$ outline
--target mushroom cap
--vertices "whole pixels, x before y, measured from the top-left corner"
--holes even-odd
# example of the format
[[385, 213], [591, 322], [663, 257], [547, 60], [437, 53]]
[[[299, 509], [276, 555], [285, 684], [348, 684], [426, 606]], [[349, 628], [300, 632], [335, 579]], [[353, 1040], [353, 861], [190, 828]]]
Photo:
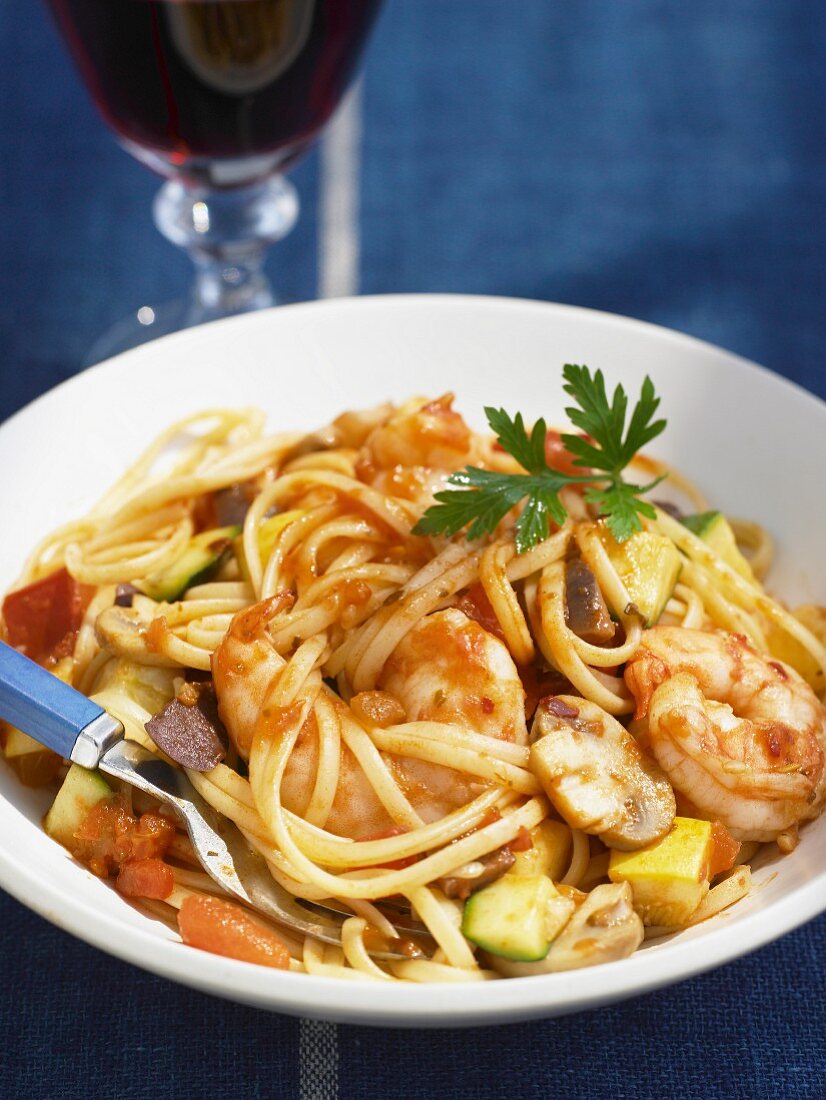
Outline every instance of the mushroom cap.
[[622, 725], [593, 702], [574, 696], [555, 696], [542, 700], [535, 716], [532, 729], [531, 766], [558, 812], [570, 826], [600, 837], [606, 845], [623, 850], [633, 850], [654, 842], [668, 831], [676, 814], [675, 796], [670, 784], [656, 762], [644, 754], [634, 739]]
[[145, 603], [151, 604], [153, 612], [158, 606], [144, 597], [135, 597], [132, 607], [126, 607], [115, 605], [101, 612], [95, 623], [95, 631], [100, 644], [117, 655], [127, 658], [139, 664], [166, 667], [177, 667], [178, 663], [162, 653], [153, 650], [147, 643], [147, 631], [152, 619], [151, 612], [147, 618]]

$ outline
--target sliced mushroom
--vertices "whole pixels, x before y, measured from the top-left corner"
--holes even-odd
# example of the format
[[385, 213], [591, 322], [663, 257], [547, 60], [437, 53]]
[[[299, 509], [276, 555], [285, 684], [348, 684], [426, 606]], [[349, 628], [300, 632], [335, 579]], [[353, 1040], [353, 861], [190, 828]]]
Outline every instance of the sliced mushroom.
[[125, 657], [139, 664], [166, 667], [177, 667], [178, 662], [152, 649], [147, 642], [147, 633], [151, 620], [151, 614], [147, 618], [144, 601], [150, 603], [153, 609], [157, 611], [157, 604], [140, 596], [134, 596], [132, 607], [113, 606], [103, 611], [96, 620], [95, 629], [98, 640], [102, 646], [119, 656]]
[[519, 963], [489, 956], [488, 961], [499, 973], [509, 977], [529, 976], [576, 969], [620, 960], [633, 954], [643, 940], [644, 930], [642, 922], [632, 905], [632, 892], [629, 883], [599, 885], [592, 890], [582, 904], [576, 909], [565, 927], [553, 942], [545, 959], [534, 963]]
[[532, 727], [531, 767], [557, 810], [571, 827], [600, 837], [606, 845], [623, 850], [637, 849], [657, 840], [669, 830], [676, 812], [674, 793], [668, 781], [656, 763], [643, 754], [634, 739], [618, 721], [592, 702], [575, 696], [560, 696], [541, 701]]

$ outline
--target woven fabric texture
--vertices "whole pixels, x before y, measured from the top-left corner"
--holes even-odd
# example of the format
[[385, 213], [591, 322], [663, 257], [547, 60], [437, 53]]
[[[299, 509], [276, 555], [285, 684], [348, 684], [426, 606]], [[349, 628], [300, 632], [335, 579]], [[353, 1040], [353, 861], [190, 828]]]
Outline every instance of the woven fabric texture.
[[[661, 0], [519, 0], [389, 0], [372, 41], [361, 93], [357, 288], [362, 292], [457, 291], [536, 297], [620, 312], [679, 329], [732, 348], [825, 396], [826, 280], [826, 11], [809, 0], [699, 0], [684, 6]], [[25, 1100], [91, 1098], [436, 1098], [813, 1098], [826, 1097], [826, 917], [753, 955], [667, 990], [564, 1019], [471, 1031], [421, 1032], [319, 1027], [205, 997], [105, 957], [0, 895], [0, 1097]], [[142, 304], [172, 298], [186, 287], [189, 265], [152, 227], [149, 204], [158, 182], [120, 150], [95, 113], [39, 3], [2, 0], [0, 40], [5, 61], [0, 81], [0, 419], [76, 371], [100, 331]], [[297, 230], [273, 252], [268, 269], [286, 301], [315, 297], [320, 281], [319, 197], [324, 183], [317, 153], [293, 173], [304, 206]]]

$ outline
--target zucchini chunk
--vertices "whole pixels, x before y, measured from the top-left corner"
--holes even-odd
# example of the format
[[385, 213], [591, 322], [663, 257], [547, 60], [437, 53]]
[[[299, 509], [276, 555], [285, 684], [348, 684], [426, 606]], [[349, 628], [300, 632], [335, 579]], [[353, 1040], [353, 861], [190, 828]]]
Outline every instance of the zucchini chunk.
[[597, 527], [598, 536], [613, 565], [628, 591], [631, 600], [643, 616], [646, 627], [653, 626], [660, 617], [673, 592], [682, 569], [682, 558], [674, 544], [667, 537], [645, 530], [638, 532], [622, 543], [617, 543], [605, 522], [598, 522]]
[[632, 906], [632, 892], [628, 883], [596, 885], [579, 906], [561, 933], [554, 941], [546, 957], [542, 961], [531, 963], [520, 963], [491, 956], [491, 964], [496, 971], [507, 977], [529, 976], [570, 970], [614, 961], [628, 957], [638, 948], [644, 937], [644, 930], [642, 922]]
[[112, 796], [113, 790], [98, 772], [86, 769], [76, 764], [72, 764], [56, 797], [44, 820], [44, 826], [46, 833], [59, 843], [71, 850], [74, 835], [85, 818], [97, 803]]
[[544, 958], [553, 940], [566, 924], [575, 907], [575, 903], [558, 892], [550, 879], [543, 875], [519, 875], [508, 873], [492, 884], [474, 893], [465, 904], [461, 930], [467, 939], [492, 954], [517, 961], [530, 962]]
[[193, 537], [179, 558], [167, 567], [152, 574], [139, 583], [138, 587], [143, 594], [159, 602], [173, 602], [182, 596], [190, 587], [206, 581], [217, 572], [230, 553], [232, 541], [241, 530], [238, 526], [210, 530]]
[[754, 574], [748, 562], [738, 547], [734, 533], [725, 516], [718, 510], [684, 516], [680, 522], [702, 540], [728, 565], [747, 580], [754, 582]]

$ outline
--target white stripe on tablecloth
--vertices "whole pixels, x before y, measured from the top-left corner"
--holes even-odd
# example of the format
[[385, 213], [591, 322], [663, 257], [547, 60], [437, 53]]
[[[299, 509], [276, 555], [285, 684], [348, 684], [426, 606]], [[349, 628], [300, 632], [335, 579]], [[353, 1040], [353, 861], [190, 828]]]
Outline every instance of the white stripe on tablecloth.
[[338, 1061], [337, 1028], [335, 1024], [301, 1018], [299, 1033], [300, 1100], [338, 1100]]
[[359, 289], [359, 212], [358, 208], [361, 132], [361, 86], [358, 82], [347, 95], [322, 139], [321, 151], [318, 278], [318, 294], [322, 299], [357, 294]]
[[[361, 126], [361, 87], [357, 82], [346, 97], [322, 139], [321, 150], [318, 279], [318, 294], [322, 299], [358, 294], [359, 286], [359, 242], [358, 209]], [[338, 1100], [338, 1049], [336, 1024], [301, 1018], [299, 1032], [300, 1100]]]

